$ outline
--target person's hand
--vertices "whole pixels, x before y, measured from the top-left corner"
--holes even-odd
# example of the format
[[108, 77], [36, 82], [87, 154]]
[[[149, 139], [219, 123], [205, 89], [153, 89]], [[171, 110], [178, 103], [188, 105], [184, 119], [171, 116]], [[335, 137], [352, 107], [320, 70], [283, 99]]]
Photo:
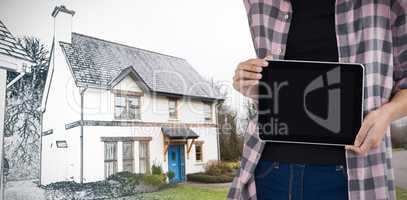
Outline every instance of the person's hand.
[[369, 150], [379, 147], [385, 134], [387, 129], [391, 123], [390, 111], [384, 105], [378, 109], [371, 112], [366, 116], [358, 133], [355, 140], [354, 145], [348, 145], [344, 147], [348, 150], [351, 150], [355, 152], [360, 155], [366, 155]]
[[255, 99], [257, 98], [258, 90], [258, 85], [259, 81], [262, 77], [261, 72], [263, 68], [268, 66], [268, 62], [264, 59], [249, 59], [249, 60], [239, 63], [235, 71], [235, 74], [233, 78], [233, 87], [238, 91], [245, 96], [250, 98]]

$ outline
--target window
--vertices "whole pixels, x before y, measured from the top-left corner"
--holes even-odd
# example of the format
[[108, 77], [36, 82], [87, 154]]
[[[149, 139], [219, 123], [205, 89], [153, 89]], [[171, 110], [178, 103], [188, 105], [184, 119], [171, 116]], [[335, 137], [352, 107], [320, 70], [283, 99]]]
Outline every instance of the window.
[[212, 121], [212, 114], [213, 116], [212, 108], [212, 104], [209, 102], [204, 102], [204, 120], [208, 122]]
[[197, 162], [201, 162], [203, 161], [202, 148], [202, 143], [196, 143], [195, 146], [195, 152], [196, 160]]
[[178, 118], [177, 105], [177, 99], [170, 98], [169, 101], [169, 118], [172, 119], [176, 119]]
[[149, 161], [149, 143], [145, 141], [141, 141], [139, 144], [139, 173], [144, 174], [149, 174], [149, 168], [150, 170]]
[[116, 94], [115, 99], [115, 118], [118, 119], [131, 119], [129, 120], [136, 119], [141, 119], [141, 97], [139, 96]]
[[104, 146], [105, 146], [104, 160], [105, 164], [105, 178], [107, 178], [116, 173], [117, 173], [117, 142], [105, 142]]
[[123, 171], [132, 172], [134, 172], [134, 157], [133, 142], [131, 141], [129, 142], [123, 142]]

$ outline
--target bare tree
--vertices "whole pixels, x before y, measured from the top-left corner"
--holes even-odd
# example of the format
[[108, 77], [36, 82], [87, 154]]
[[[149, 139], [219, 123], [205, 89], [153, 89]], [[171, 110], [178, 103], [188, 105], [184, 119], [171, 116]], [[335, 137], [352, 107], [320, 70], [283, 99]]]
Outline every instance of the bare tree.
[[[37, 178], [39, 167], [39, 159], [40, 119], [40, 114], [38, 110], [41, 103], [41, 97], [45, 82], [48, 65], [49, 53], [45, 46], [41, 43], [39, 39], [30, 37], [25, 37], [18, 40], [20, 44], [28, 55], [35, 63], [30, 74], [27, 74], [7, 91], [7, 101], [5, 125], [5, 156], [9, 159], [10, 165], [10, 178], [14, 179]], [[8, 82], [17, 76], [16, 74], [8, 73]]]

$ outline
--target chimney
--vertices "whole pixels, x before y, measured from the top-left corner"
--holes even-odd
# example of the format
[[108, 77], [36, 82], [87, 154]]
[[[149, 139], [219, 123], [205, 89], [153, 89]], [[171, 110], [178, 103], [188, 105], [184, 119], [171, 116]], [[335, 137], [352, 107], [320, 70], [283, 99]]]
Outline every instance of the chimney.
[[72, 19], [75, 13], [75, 11], [67, 9], [64, 5], [60, 5], [62, 6], [56, 6], [51, 14], [54, 19], [54, 36], [55, 42], [60, 42], [71, 43], [72, 29]]

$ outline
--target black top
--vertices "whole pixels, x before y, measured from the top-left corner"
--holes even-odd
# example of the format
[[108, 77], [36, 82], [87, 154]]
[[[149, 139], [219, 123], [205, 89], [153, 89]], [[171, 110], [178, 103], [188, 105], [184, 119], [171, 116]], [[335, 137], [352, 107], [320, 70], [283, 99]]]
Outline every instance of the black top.
[[[335, 28], [335, 0], [315, 0], [311, 3], [303, 0], [291, 0], [293, 10], [293, 14], [287, 41], [285, 59], [294, 60], [333, 61], [338, 62], [338, 51]], [[338, 164], [345, 165], [346, 163], [344, 147], [327, 146], [317, 145], [294, 144], [278, 143], [267, 143], [260, 159], [270, 160], [288, 163], [313, 164]]]

